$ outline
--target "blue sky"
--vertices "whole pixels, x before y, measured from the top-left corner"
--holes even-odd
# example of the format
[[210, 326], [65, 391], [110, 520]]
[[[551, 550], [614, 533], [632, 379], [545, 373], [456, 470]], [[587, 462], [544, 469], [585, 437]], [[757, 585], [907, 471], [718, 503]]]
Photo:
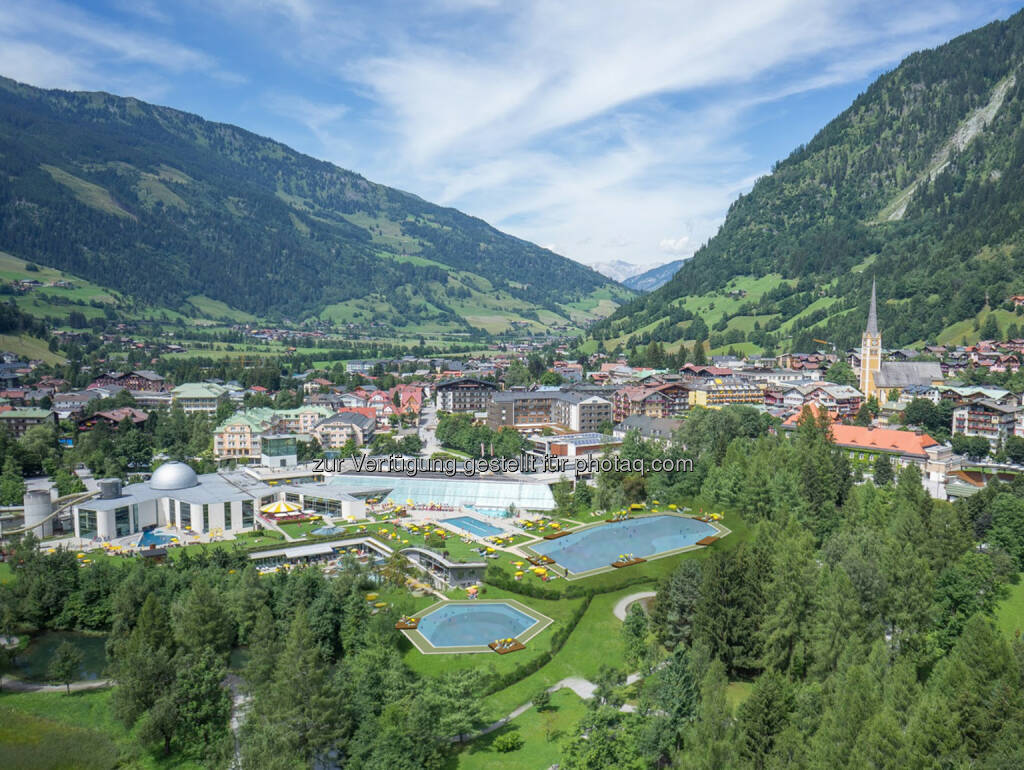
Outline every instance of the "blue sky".
[[0, 73], [37, 86], [108, 91], [138, 97], [244, 127], [382, 182], [464, 211], [586, 264], [614, 260], [650, 265], [689, 255], [717, 230], [731, 201], [851, 102], [873, 79], [907, 55], [1014, 12], [1022, 4], [982, 0], [918, 2], [772, 0], [703, 2], [479, 0], [341, 2], [322, 0], [101, 0], [73, 3], [50, 0], [6, 0], [0, 7]]

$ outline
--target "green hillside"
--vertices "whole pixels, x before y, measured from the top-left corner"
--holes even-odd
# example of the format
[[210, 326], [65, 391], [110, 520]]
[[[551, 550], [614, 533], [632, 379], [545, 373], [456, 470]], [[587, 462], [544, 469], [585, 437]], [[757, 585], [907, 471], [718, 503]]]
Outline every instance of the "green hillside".
[[461, 331], [564, 326], [606, 315], [632, 294], [589, 268], [496, 230], [481, 220], [369, 181], [357, 174], [301, 154], [281, 144], [230, 125], [212, 123], [190, 114], [108, 94], [41, 90], [0, 77], [0, 174], [0, 250], [64, 271], [149, 305], [233, 320], [332, 318], [342, 320], [372, 311], [396, 329]]
[[594, 327], [589, 347], [630, 348], [658, 340], [666, 350], [702, 335], [698, 315], [707, 327], [708, 348], [719, 349], [742, 345], [753, 350], [812, 349], [820, 338], [844, 347], [856, 343], [865, 321], [872, 277], [878, 277], [880, 323], [888, 345], [978, 338], [979, 328], [991, 311], [1003, 331], [1014, 322], [1001, 308], [1010, 294], [1024, 292], [1024, 79], [1019, 68], [1024, 57], [1024, 12], [959, 37], [936, 49], [915, 53], [870, 86], [852, 105], [733, 203], [719, 232], [661, 288], [626, 305]]

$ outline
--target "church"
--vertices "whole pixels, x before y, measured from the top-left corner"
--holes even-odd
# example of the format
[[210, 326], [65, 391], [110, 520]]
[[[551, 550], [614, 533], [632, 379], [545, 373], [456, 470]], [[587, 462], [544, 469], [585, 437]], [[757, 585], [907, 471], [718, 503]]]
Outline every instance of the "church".
[[942, 384], [943, 376], [939, 362], [905, 362], [883, 361], [883, 350], [881, 342], [881, 334], [878, 328], [876, 283], [873, 278], [867, 325], [862, 336], [859, 385], [865, 399], [875, 397], [879, 403], [897, 399], [904, 388], [921, 385], [930, 386]]

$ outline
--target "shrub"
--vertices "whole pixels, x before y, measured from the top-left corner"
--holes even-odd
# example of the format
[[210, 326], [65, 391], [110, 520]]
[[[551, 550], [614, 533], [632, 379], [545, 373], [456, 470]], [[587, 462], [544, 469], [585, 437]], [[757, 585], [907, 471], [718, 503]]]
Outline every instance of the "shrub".
[[523, 745], [524, 741], [521, 735], [517, 732], [509, 732], [498, 736], [494, 742], [494, 748], [499, 752], [506, 753], [520, 749]]

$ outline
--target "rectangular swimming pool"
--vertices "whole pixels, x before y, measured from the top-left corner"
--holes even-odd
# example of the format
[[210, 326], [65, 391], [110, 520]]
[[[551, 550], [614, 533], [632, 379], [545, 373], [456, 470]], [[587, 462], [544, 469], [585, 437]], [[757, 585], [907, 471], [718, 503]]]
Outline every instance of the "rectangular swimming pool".
[[718, 533], [712, 525], [693, 519], [669, 515], [638, 518], [604, 524], [569, 534], [557, 539], [538, 543], [529, 547], [536, 553], [547, 556], [574, 574], [606, 566], [631, 553], [633, 557], [644, 558], [693, 545], [701, 538]]
[[488, 537], [501, 534], [504, 531], [497, 527], [467, 516], [461, 517], [454, 517], [441, 520], [441, 524], [449, 524], [482, 537]]

